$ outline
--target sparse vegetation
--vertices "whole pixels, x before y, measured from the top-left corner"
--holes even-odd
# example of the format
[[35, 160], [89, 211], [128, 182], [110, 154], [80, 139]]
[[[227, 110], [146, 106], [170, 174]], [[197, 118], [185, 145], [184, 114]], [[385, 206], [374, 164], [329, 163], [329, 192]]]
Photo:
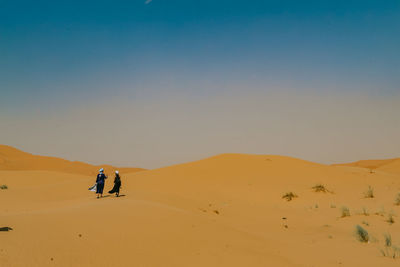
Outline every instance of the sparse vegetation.
[[365, 192], [364, 193], [364, 197], [367, 198], [374, 198], [374, 191], [372, 187], [370, 186], [368, 186], [368, 190]]
[[395, 199], [395, 203], [393, 204], [397, 205], [400, 205], [400, 193], [398, 193]]
[[391, 247], [392, 245], [392, 239], [390, 234], [384, 234], [385, 244], [386, 247]]
[[8, 186], [4, 184], [5, 185], [0, 185], [0, 189], [4, 190], [9, 188], [8, 187]]
[[311, 188], [315, 191], [313, 192], [321, 192], [325, 193], [330, 192], [324, 185], [320, 184], [317, 184]]
[[341, 216], [342, 218], [347, 217], [351, 216], [350, 215], [350, 211], [348, 207], [344, 206], [343, 206], [341, 210]]
[[286, 201], [291, 201], [293, 199], [298, 197], [295, 193], [291, 192], [289, 192], [285, 194], [282, 196], [282, 198], [288, 200]]
[[378, 211], [374, 213], [375, 215], [382, 216], [383, 217], [386, 212], [385, 213], [384, 207], [381, 207]]
[[400, 249], [397, 247], [392, 245], [392, 239], [390, 234], [385, 234], [384, 236], [385, 244], [385, 248], [380, 250], [383, 256], [386, 257], [392, 258], [394, 259], [399, 257], [400, 255]]
[[394, 215], [390, 213], [389, 215], [388, 213], [388, 219], [386, 220], [389, 224], [393, 224], [395, 222], [393, 216]]
[[336, 205], [335, 204], [331, 204], [330, 207], [331, 208], [336, 208]]
[[369, 223], [366, 221], [362, 221], [362, 225], [363, 224], [367, 226], [369, 226]]
[[359, 241], [362, 242], [367, 243], [369, 240], [369, 236], [368, 231], [364, 229], [364, 228], [359, 225], [356, 225], [356, 234]]
[[364, 206], [362, 209], [362, 213], [360, 214], [367, 216], [369, 216], [370, 215], [368, 211]]
[[391, 247], [385, 247], [385, 249], [382, 249], [380, 250], [382, 255], [385, 257], [393, 258], [394, 259], [399, 258], [400, 254], [400, 249], [397, 247], [393, 246]]

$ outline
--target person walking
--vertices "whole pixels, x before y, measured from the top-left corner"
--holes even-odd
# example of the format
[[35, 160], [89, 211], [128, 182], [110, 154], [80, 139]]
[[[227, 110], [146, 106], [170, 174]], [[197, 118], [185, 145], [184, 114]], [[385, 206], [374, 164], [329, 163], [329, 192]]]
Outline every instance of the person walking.
[[115, 174], [114, 185], [113, 189], [108, 192], [108, 193], [113, 194], [111, 193], [116, 193], [116, 197], [119, 197], [119, 193], [121, 185], [121, 179], [119, 173], [118, 169], [117, 171], [116, 169]]
[[97, 198], [102, 197], [103, 197], [103, 191], [105, 183], [105, 179], [107, 179], [107, 177], [104, 173], [104, 169], [102, 167], [99, 171], [99, 174], [97, 175], [96, 184], [96, 190]]

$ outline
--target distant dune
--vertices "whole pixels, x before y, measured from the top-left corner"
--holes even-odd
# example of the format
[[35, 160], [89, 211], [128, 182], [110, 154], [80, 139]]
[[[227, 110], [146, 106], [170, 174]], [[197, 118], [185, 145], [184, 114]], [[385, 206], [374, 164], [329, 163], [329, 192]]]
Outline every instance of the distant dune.
[[108, 165], [102, 165], [98, 166], [76, 161], [70, 161], [58, 158], [35, 155], [30, 154], [9, 146], [4, 145], [0, 145], [0, 170], [44, 170], [87, 175], [95, 175], [100, 167], [104, 168], [108, 174], [117, 169], [125, 173], [130, 173], [145, 170], [140, 168], [121, 168]]
[[[186, 266], [291, 266], [360, 266], [367, 267], [399, 265], [400, 248], [400, 197], [397, 201], [400, 190], [400, 167], [397, 160], [383, 164], [379, 162], [375, 172], [369, 172], [370, 162], [365, 166], [334, 166], [315, 163], [288, 157], [268, 155], [223, 154], [201, 160], [153, 170], [129, 173], [121, 171], [122, 181], [121, 198], [106, 194], [103, 199], [96, 199], [94, 194], [86, 189], [94, 183], [94, 177], [75, 173], [65, 173], [64, 165], [77, 163], [51, 158], [41, 162], [37, 157], [11, 148], [3, 147], [2, 166], [12, 167], [20, 161], [27, 170], [0, 170], [0, 185], [8, 185], [0, 191], [0, 222], [0, 228], [13, 230], [0, 233], [0, 266]], [[357, 224], [368, 232], [367, 242], [361, 242], [356, 233]], [[112, 188], [112, 177], [106, 181], [105, 192]], [[385, 238], [390, 233], [393, 246], [387, 246]], [[373, 198], [366, 197], [366, 191], [373, 190]], [[37, 161], [41, 168], [50, 170], [33, 169]]]
[[362, 160], [350, 163], [338, 164], [334, 164], [334, 166], [342, 166], [357, 167], [366, 168], [372, 170], [376, 170], [388, 172], [393, 173], [400, 174], [400, 158], [393, 158], [395, 159], [377, 160]]

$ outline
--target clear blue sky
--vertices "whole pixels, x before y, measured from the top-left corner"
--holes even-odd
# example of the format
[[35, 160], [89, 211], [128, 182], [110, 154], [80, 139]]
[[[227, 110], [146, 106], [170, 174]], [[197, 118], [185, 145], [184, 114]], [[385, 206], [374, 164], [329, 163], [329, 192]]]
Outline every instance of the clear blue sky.
[[[252, 105], [251, 97], [271, 99], [267, 94], [290, 94], [294, 103], [301, 102], [292, 96], [318, 95], [327, 102], [332, 95], [342, 97], [362, 95], [368, 98], [382, 98], [386, 101], [398, 100], [400, 89], [400, 1], [339, 0], [299, 1], [229, 1], [225, 0], [179, 1], [154, 0], [150, 1], [0, 1], [0, 121], [9, 128], [0, 135], [0, 143], [6, 143], [36, 152], [95, 162], [110, 160], [114, 163], [129, 164], [133, 161], [151, 167], [189, 160], [219, 152], [282, 153], [314, 160], [337, 161], [348, 159], [328, 149], [327, 153], [337, 155], [332, 158], [319, 154], [308, 154], [287, 146], [285, 150], [263, 148], [259, 150], [242, 146], [235, 148], [234, 141], [218, 149], [211, 149], [225, 138], [225, 131], [236, 132], [243, 126], [228, 127], [220, 132], [210, 129], [204, 136], [221, 134], [221, 139], [204, 141], [203, 147], [210, 143], [210, 150], [197, 153], [182, 149], [181, 154], [165, 161], [170, 155], [166, 153], [157, 160], [151, 157], [141, 158], [145, 148], [138, 149], [128, 138], [133, 138], [149, 145], [157, 152], [166, 149], [170, 139], [163, 139], [156, 135], [149, 139], [135, 135], [137, 128], [124, 128], [130, 135], [125, 137], [131, 149], [139, 153], [99, 157], [95, 148], [101, 144], [111, 146], [115, 141], [106, 136], [87, 145], [86, 154], [78, 153], [83, 141], [75, 146], [68, 141], [72, 133], [89, 137], [90, 127], [84, 129], [75, 123], [80, 115], [72, 115], [79, 109], [90, 126], [112, 123], [112, 117], [103, 116], [107, 121], [95, 116], [98, 109], [124, 113], [116, 128], [124, 124], [140, 125], [142, 129], [148, 124], [136, 120], [154, 121], [153, 129], [162, 132], [164, 118], [154, 111], [175, 113], [174, 107], [188, 103], [206, 103], [218, 99]], [[65, 129], [43, 139], [38, 138], [56, 127], [54, 123], [63, 123]], [[34, 125], [42, 125], [43, 131], [28, 135]], [[134, 115], [127, 112], [129, 105], [135, 106]], [[216, 113], [226, 112], [222, 103]], [[183, 127], [177, 122], [170, 127]], [[200, 107], [192, 115], [202, 113]], [[375, 156], [385, 156], [385, 150]], [[172, 135], [186, 132], [182, 129]], [[55, 140], [64, 140], [57, 146]], [[107, 133], [112, 136], [113, 127]], [[186, 133], [195, 136], [197, 132]], [[392, 150], [386, 156], [394, 155]], [[122, 143], [117, 148], [124, 149]], [[366, 153], [366, 157], [376, 155]], [[197, 119], [207, 121], [206, 117]]]

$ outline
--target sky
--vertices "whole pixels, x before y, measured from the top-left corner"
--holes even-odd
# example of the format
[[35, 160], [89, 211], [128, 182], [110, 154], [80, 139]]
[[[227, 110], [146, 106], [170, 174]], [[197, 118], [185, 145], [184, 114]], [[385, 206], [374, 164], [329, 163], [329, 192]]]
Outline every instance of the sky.
[[97, 164], [108, 163], [123, 166], [154, 168], [195, 160], [222, 153], [280, 154], [323, 163], [336, 163], [363, 159], [400, 157], [400, 1], [341, 0], [219, 1], [114, 0], [80, 1], [0, 1], [0, 144], [10, 145], [34, 154], [47, 155]]

